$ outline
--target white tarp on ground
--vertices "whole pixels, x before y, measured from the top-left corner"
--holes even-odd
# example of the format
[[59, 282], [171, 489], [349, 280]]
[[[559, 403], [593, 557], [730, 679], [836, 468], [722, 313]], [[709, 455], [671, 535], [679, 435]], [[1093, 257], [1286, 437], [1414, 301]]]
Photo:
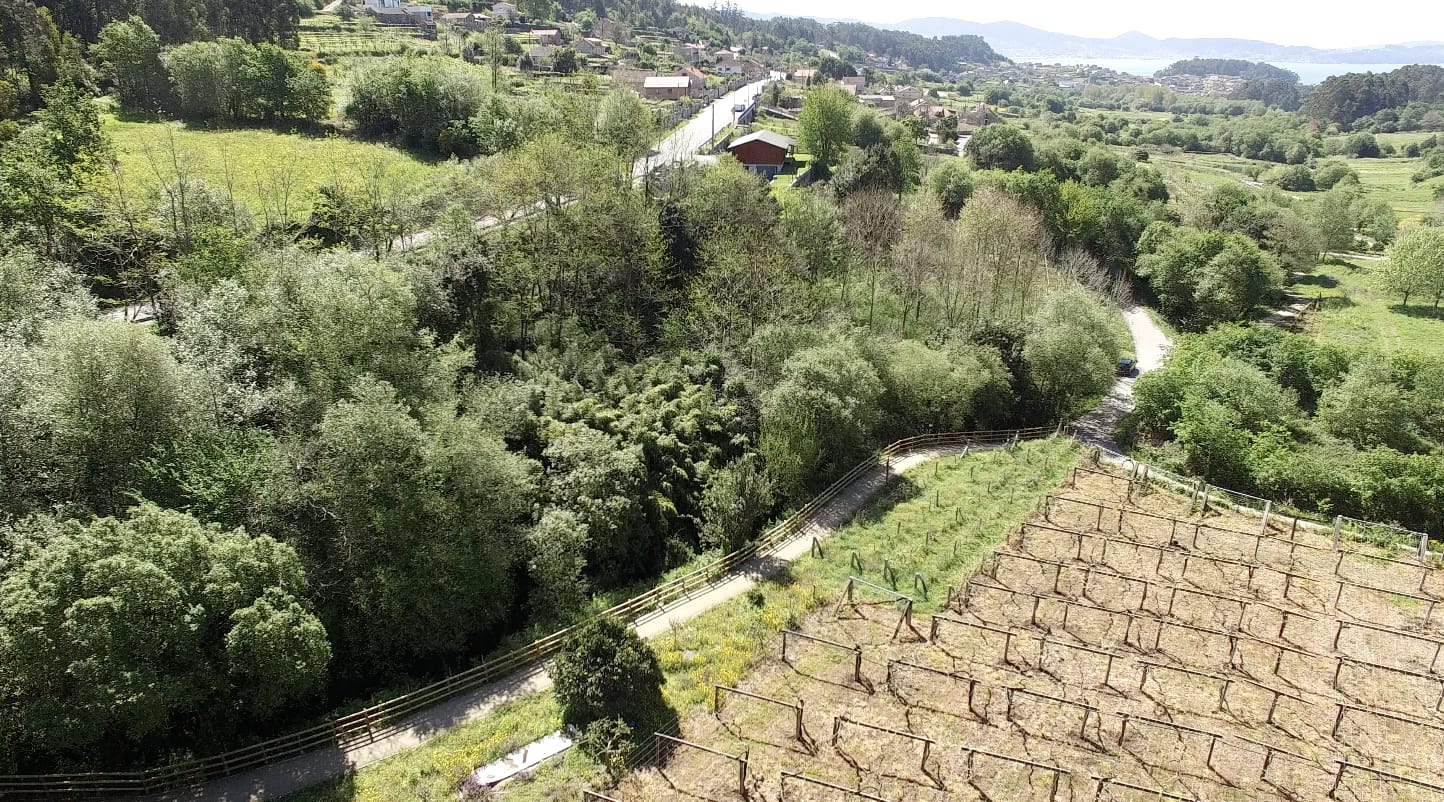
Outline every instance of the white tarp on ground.
[[486, 766], [477, 769], [468, 779], [471, 786], [493, 786], [552, 757], [562, 754], [573, 745], [573, 741], [560, 730], [538, 740]]

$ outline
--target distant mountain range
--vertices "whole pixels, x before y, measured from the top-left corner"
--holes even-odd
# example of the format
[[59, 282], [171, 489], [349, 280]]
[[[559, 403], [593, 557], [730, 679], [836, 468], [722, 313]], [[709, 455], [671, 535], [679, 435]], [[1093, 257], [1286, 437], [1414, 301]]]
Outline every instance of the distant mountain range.
[[1310, 47], [1278, 45], [1256, 40], [1225, 38], [1174, 38], [1160, 39], [1138, 32], [1129, 32], [1113, 38], [1092, 38], [1055, 33], [1014, 22], [978, 23], [948, 18], [933, 17], [906, 20], [897, 24], [876, 26], [898, 29], [929, 36], [972, 34], [983, 36], [996, 51], [1015, 60], [1054, 57], [1116, 59], [1149, 59], [1228, 58], [1275, 62], [1375, 64], [1444, 63], [1444, 42], [1411, 43], [1349, 49], [1322, 49]]
[[[1051, 32], [1014, 22], [977, 23], [951, 18], [930, 17], [911, 19], [894, 24], [867, 23], [875, 27], [907, 31], [926, 36], [981, 35], [995, 51], [1014, 60], [1060, 58], [1178, 60], [1192, 58], [1228, 58], [1255, 61], [1333, 64], [1444, 64], [1444, 42], [1428, 41], [1343, 49], [1324, 49], [1301, 46], [1284, 46], [1256, 40], [1228, 38], [1156, 38], [1136, 31], [1109, 38], [1092, 38]], [[853, 19], [813, 18], [824, 23], [861, 21]], [[792, 15], [769, 13], [748, 14], [761, 19]]]

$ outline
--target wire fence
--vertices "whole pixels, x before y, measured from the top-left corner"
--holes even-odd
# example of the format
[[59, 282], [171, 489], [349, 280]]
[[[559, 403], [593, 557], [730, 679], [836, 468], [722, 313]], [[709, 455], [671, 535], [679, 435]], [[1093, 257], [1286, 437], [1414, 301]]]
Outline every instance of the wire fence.
[[1189, 495], [1197, 508], [1204, 512], [1221, 507], [1264, 518], [1265, 525], [1276, 517], [1296, 520], [1299, 527], [1330, 533], [1336, 543], [1345, 540], [1388, 548], [1408, 548], [1424, 561], [1444, 559], [1444, 551], [1434, 545], [1444, 545], [1438, 537], [1394, 525], [1337, 515], [1332, 518], [1295, 509], [1268, 499], [1208, 484], [1197, 478], [1185, 476], [1096, 445], [1092, 447], [1095, 462], [1107, 462], [1127, 470], [1131, 478], [1147, 484], [1152, 483]]
[[[81, 773], [64, 775], [0, 775], [0, 798], [32, 799], [108, 798], [157, 794], [190, 787], [327, 748], [339, 748], [344, 754], [403, 728], [408, 717], [447, 700], [524, 671], [537, 670], [587, 622], [581, 622], [414, 691], [352, 713], [266, 741], [209, 756], [142, 771]], [[895, 463], [906, 456], [938, 449], [999, 446], [1049, 437], [1060, 429], [1051, 427], [921, 435], [896, 441], [856, 465], [785, 520], [771, 528], [748, 545], [607, 609], [598, 616], [633, 621], [658, 612], [727, 576], [746, 563], [773, 552], [804, 534], [818, 513], [857, 479], [880, 468], [889, 474]]]

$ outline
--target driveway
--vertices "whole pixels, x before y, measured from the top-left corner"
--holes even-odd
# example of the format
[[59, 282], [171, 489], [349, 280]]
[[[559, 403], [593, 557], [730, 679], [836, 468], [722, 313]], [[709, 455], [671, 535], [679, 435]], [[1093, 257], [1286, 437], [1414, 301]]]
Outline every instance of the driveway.
[[1113, 433], [1119, 423], [1134, 409], [1133, 388], [1137, 377], [1160, 367], [1167, 355], [1172, 343], [1144, 308], [1134, 305], [1125, 309], [1123, 313], [1132, 338], [1136, 362], [1134, 375], [1119, 378], [1110, 391], [1095, 408], [1076, 422], [1075, 431], [1082, 442], [1103, 447], [1116, 452], [1119, 448], [1113, 438]]

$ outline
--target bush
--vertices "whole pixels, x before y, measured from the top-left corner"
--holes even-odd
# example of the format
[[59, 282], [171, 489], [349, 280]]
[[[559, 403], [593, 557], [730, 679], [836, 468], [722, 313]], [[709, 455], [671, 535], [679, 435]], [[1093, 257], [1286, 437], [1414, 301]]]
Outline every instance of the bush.
[[1267, 176], [1267, 182], [1288, 191], [1310, 192], [1316, 190], [1316, 183], [1313, 175], [1307, 167], [1301, 164], [1296, 164], [1274, 169]]
[[[617, 719], [629, 726], [632, 732], [648, 734], [665, 728], [675, 721], [676, 714], [661, 695], [665, 679], [655, 653], [625, 622], [612, 618], [600, 618], [588, 623], [572, 636], [549, 670], [565, 724], [586, 732], [596, 723], [608, 719]], [[605, 730], [612, 736], [619, 730], [615, 725], [608, 725]]]
[[1337, 160], [1328, 160], [1321, 163], [1314, 172], [1313, 178], [1316, 189], [1327, 191], [1341, 184], [1359, 184], [1359, 174], [1345, 162]]
[[1381, 154], [1381, 148], [1375, 137], [1371, 134], [1366, 132], [1358, 132], [1348, 137], [1344, 142], [1342, 148], [1342, 153], [1359, 158], [1378, 158]]
[[482, 111], [485, 92], [482, 79], [462, 64], [439, 59], [417, 59], [391, 59], [358, 74], [352, 81], [350, 99], [344, 110], [345, 116], [356, 124], [361, 133], [370, 136], [395, 136], [409, 146], [428, 151], [442, 151], [442, 134], [453, 126], [470, 120]]

